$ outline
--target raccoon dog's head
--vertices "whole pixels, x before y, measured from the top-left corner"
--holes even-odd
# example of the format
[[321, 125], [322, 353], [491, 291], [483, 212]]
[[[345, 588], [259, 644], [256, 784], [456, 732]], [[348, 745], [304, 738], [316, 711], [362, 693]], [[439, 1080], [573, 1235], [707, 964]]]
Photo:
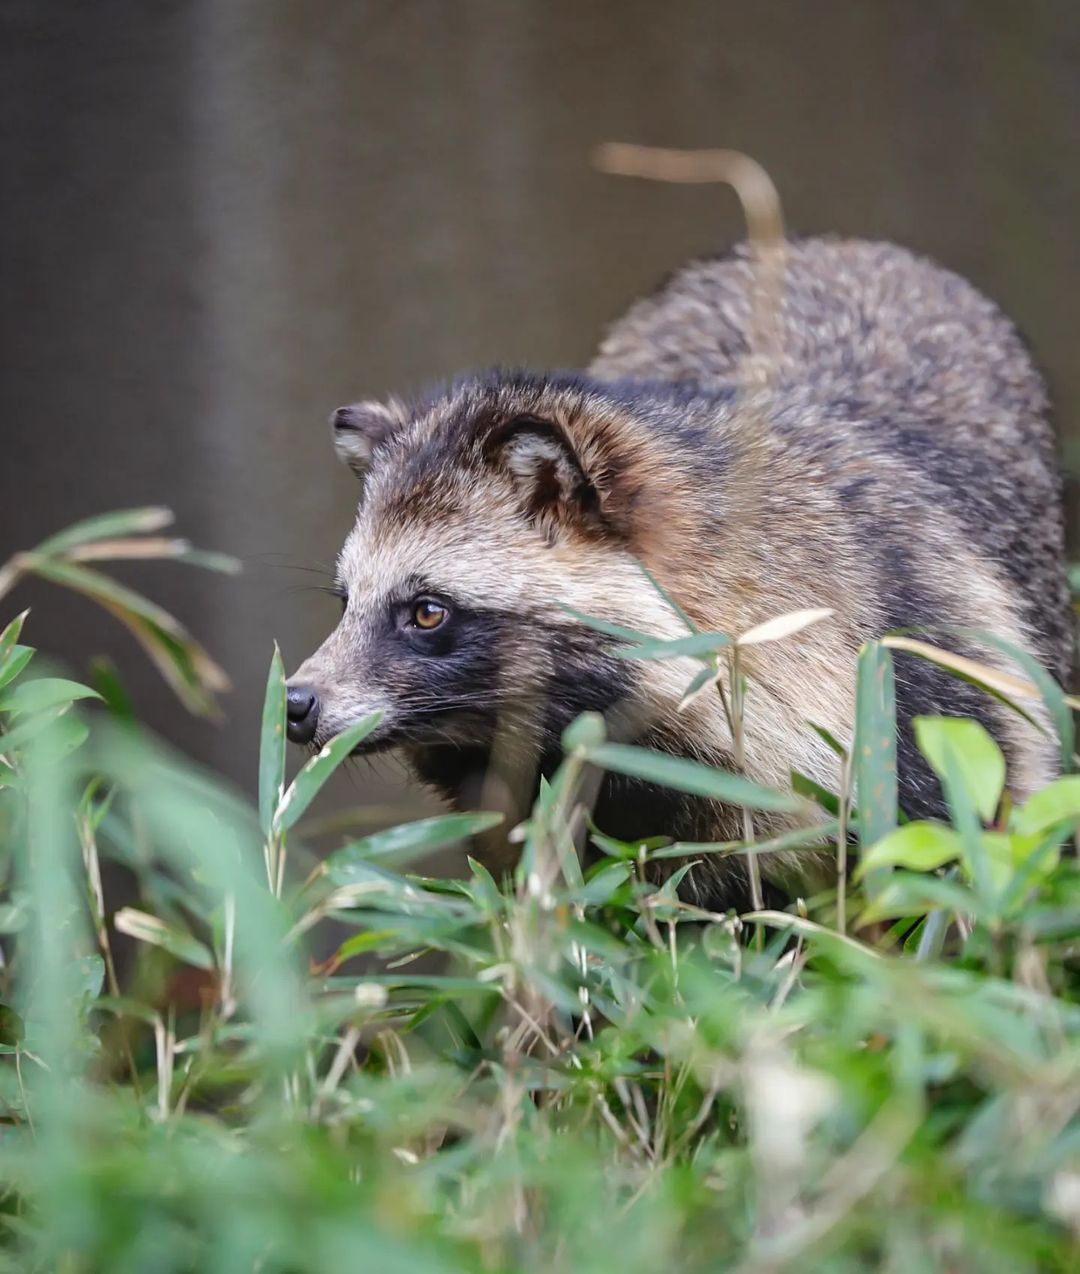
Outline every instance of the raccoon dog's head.
[[581, 711], [620, 708], [630, 717], [656, 701], [656, 688], [641, 684], [641, 668], [611, 654], [618, 643], [574, 619], [568, 608], [636, 629], [674, 635], [683, 630], [640, 568], [680, 516], [679, 482], [653, 418], [584, 380], [496, 375], [464, 382], [419, 405], [362, 403], [337, 410], [332, 419], [337, 454], [364, 480], [357, 520], [339, 556], [336, 579], [344, 610], [339, 625], [289, 682], [289, 736], [316, 747], [371, 712], [382, 714], [365, 750], [404, 745], [406, 753], [441, 746], [484, 751], [495, 743], [536, 753], [556, 747], [561, 730]]

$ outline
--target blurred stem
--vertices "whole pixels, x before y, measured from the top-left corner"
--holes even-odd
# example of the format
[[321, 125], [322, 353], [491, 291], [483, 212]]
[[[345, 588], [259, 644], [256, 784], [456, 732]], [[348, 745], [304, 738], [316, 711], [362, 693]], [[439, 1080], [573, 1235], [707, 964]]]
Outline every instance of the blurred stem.
[[264, 845], [264, 855], [269, 891], [276, 897], [280, 897], [284, 875], [284, 866], [286, 854], [284, 832], [272, 831]]
[[168, 1011], [168, 1023], [159, 1017], [154, 1021], [154, 1028], [157, 1062], [158, 1088], [158, 1104], [157, 1117], [159, 1122], [165, 1123], [169, 1116], [169, 1101], [171, 1090], [176, 1047], [174, 1008], [170, 1005]]
[[819, 1193], [811, 1210], [795, 1216], [773, 1236], [754, 1235], [747, 1258], [736, 1267], [736, 1274], [771, 1274], [793, 1265], [808, 1268], [806, 1262], [816, 1244], [847, 1217], [872, 1191], [895, 1165], [918, 1129], [922, 1116], [921, 1103], [901, 1094], [885, 1103], [846, 1153], [832, 1163], [821, 1178]]
[[284, 836], [282, 836], [278, 843], [277, 866], [276, 876], [271, 887], [276, 897], [280, 899], [282, 895], [287, 855], [287, 850]]
[[[77, 819], [77, 831], [87, 878], [96, 939], [104, 961], [109, 993], [118, 1000], [121, 996], [105, 916], [103, 889], [96, 840], [88, 818], [84, 815]], [[118, 1025], [123, 1050], [137, 1100], [141, 1103], [142, 1091], [137, 1068], [124, 1021], [120, 1018]]]
[[[937, 958], [942, 950], [950, 916], [945, 910], [931, 911], [925, 921], [920, 935], [915, 958], [920, 963]], [[948, 879], [955, 875], [954, 871], [944, 878]]]
[[30, 1104], [23, 1077], [21, 1060], [23, 1055], [23, 1050], [16, 1048], [14, 1056], [17, 1082], [22, 1108], [26, 1118], [28, 1128], [32, 1137], [36, 1137], [36, 1132]]
[[[527, 1091], [518, 1078], [522, 1048], [527, 1034], [543, 1042], [553, 1054], [558, 1048], [548, 1039], [553, 1007], [544, 991], [528, 973], [535, 969], [548, 976], [560, 961], [558, 938], [553, 941], [554, 905], [552, 890], [563, 868], [559, 832], [566, 829], [567, 853], [575, 853], [572, 828], [586, 756], [581, 749], [568, 752], [553, 781], [548, 799], [538, 798], [535, 805], [518, 884], [519, 905], [510, 912], [508, 928], [513, 982], [503, 984], [503, 997], [522, 1020], [518, 1028], [506, 1033], [502, 1050], [505, 1072], [510, 1081], [504, 1086], [503, 1123], [498, 1136], [500, 1142], [512, 1138], [522, 1117], [521, 1104], [527, 1100]], [[524, 1194], [515, 1203], [515, 1214], [522, 1226], [527, 1215]]]
[[560, 829], [566, 829], [570, 846], [574, 846], [573, 818], [582, 775], [586, 763], [584, 755], [572, 752], [564, 760], [557, 778], [558, 786], [550, 810], [540, 818], [532, 839], [532, 872], [535, 876], [535, 882], [530, 887], [529, 880], [525, 881], [526, 888], [535, 891], [538, 884], [541, 897], [548, 895], [563, 868], [563, 856], [558, 842]]
[[841, 786], [838, 815], [837, 842], [837, 927], [840, 934], [846, 934], [846, 901], [848, 834], [848, 826], [850, 811], [852, 764], [850, 752], [844, 759], [841, 771]]
[[0, 568], [0, 598], [7, 594], [15, 585], [24, 573], [23, 554], [16, 554]]
[[235, 1008], [233, 993], [233, 971], [236, 915], [235, 894], [227, 893], [224, 902], [224, 929], [223, 952], [220, 997], [222, 1020], [228, 1020]]
[[341, 1036], [333, 1059], [323, 1082], [317, 1091], [313, 1105], [312, 1117], [318, 1119], [322, 1109], [340, 1083], [352, 1059], [362, 1035], [360, 1028], [354, 1025], [347, 1028]]
[[[723, 694], [722, 684], [718, 682], [722, 699], [727, 713], [733, 741], [735, 766], [738, 773], [745, 777], [745, 745], [744, 724], [745, 702], [745, 679], [742, 672], [739, 646], [734, 642], [729, 648], [729, 665], [731, 677], [730, 710]], [[757, 912], [764, 910], [764, 904], [759, 864], [756, 854], [750, 854], [745, 856], [753, 910]], [[746, 806], [742, 806], [741, 813], [743, 840], [750, 845], [754, 838], [752, 815]], [[756, 927], [755, 942], [760, 951], [764, 945], [764, 930], [759, 922]]]
[[605, 142], [594, 151], [593, 163], [601, 172], [671, 183], [725, 183], [733, 188], [742, 206], [754, 263], [749, 332], [749, 355], [742, 370], [749, 389], [769, 388], [774, 379], [784, 338], [782, 311], [785, 259], [785, 229], [779, 194], [766, 169], [755, 159], [737, 150], [716, 148], [684, 150], [627, 143]]

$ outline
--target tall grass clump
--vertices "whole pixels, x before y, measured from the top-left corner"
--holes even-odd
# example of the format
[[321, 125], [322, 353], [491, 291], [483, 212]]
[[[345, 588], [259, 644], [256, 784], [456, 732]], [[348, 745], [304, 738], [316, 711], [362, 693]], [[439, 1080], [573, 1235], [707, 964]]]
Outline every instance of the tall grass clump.
[[[423, 855], [493, 829], [499, 818], [479, 811], [425, 819], [348, 841], [317, 860], [305, 845], [305, 823], [324, 783], [375, 723], [363, 720], [287, 778], [283, 666], [272, 657], [263, 714], [256, 804], [171, 752], [110, 706], [110, 690], [42, 674], [21, 614], [0, 632], [0, 1269], [50, 1271], [638, 1271], [1075, 1271], [1080, 1255], [1080, 876], [1072, 843], [1080, 821], [1070, 702], [1037, 668], [1010, 679], [906, 635], [869, 644], [860, 655], [857, 721], [838, 793], [793, 776], [794, 795], [761, 788], [739, 775], [607, 741], [599, 718], [583, 717], [567, 732], [564, 761], [519, 829], [520, 865], [502, 880], [471, 858], [463, 879], [433, 879], [412, 871]], [[836, 856], [835, 886], [777, 912], [710, 913], [679, 898], [680, 878], [703, 856], [728, 854], [756, 863], [752, 821], [738, 845], [613, 841], [582, 809], [583, 778], [600, 766], [756, 809], [799, 800], [808, 821], [783, 847]], [[974, 721], [922, 718], [916, 736], [948, 799], [950, 822], [906, 822], [896, 800], [893, 653], [938, 660], [1018, 706], [1041, 696], [1060, 736], [1064, 774], [1021, 806], [1011, 803], [999, 748]], [[81, 525], [0, 569], [0, 596], [26, 571], [78, 589], [105, 605], [134, 631], [189, 707], [210, 712], [222, 674], [173, 618], [87, 563], [136, 555], [209, 561], [160, 533], [164, 515], [149, 509]], [[625, 633], [627, 658], [695, 654], [702, 669], [687, 693], [722, 694], [736, 736], [755, 699], [738, 652], [754, 640], [797, 640], [806, 612], [741, 635], [690, 634], [674, 652]], [[312, 961], [313, 937], [335, 933], [331, 958]], [[118, 909], [108, 891], [117, 878], [135, 898]]]

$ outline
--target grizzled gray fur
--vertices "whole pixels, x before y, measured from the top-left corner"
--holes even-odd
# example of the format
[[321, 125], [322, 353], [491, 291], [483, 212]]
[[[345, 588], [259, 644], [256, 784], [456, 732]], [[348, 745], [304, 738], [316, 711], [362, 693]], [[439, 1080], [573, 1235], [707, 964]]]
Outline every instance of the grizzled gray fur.
[[[1073, 656], [1073, 629], [1063, 558], [1062, 483], [1045, 385], [1021, 336], [1001, 311], [961, 277], [890, 243], [814, 239], [787, 244], [783, 334], [778, 370], [781, 391], [774, 424], [811, 458], [834, 467], [838, 486], [851, 466], [864, 466], [876, 453], [902, 459], [961, 520], [967, 534], [1024, 599], [1025, 616], [1041, 659], [1062, 683], [1070, 673]], [[744, 246], [721, 259], [692, 263], [652, 296], [635, 304], [606, 338], [589, 371], [602, 379], [627, 376], [720, 388], [733, 383], [746, 356], [753, 267]], [[879, 533], [908, 538], [917, 527], [894, 518], [898, 493], [867, 477], [857, 507], [859, 514], [880, 517]]]

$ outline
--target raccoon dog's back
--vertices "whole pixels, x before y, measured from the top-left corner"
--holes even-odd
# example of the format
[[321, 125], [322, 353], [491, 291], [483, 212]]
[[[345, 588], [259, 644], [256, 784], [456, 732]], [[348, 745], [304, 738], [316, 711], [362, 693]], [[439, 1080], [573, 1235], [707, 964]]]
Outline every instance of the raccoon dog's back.
[[[825, 473], [852, 515], [865, 521], [869, 536], [918, 535], [920, 521], [942, 511], [1016, 594], [1038, 655], [1059, 680], [1066, 681], [1072, 668], [1072, 628], [1064, 570], [1061, 483], [1045, 385], [1016, 329], [999, 309], [959, 276], [890, 243], [817, 239], [788, 243], [772, 426], [805, 463], [808, 483]], [[755, 272], [744, 245], [726, 256], [689, 264], [651, 296], [636, 303], [610, 331], [589, 371], [599, 377], [658, 380], [716, 390], [736, 380], [747, 356]]]

